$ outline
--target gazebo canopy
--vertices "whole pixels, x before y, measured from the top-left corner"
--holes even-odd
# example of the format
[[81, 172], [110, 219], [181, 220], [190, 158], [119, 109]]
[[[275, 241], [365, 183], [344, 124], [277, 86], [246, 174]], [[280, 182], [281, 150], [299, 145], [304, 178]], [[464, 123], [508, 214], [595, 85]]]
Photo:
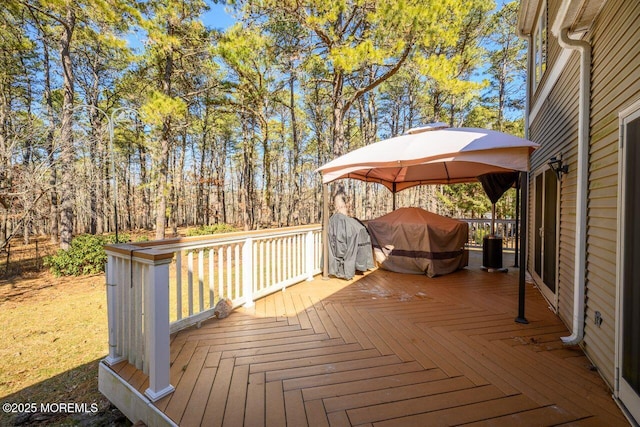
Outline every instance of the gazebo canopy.
[[360, 148], [331, 161], [318, 169], [325, 184], [343, 178], [351, 178], [369, 182], [381, 183], [394, 193], [419, 184], [448, 184], [478, 181], [478, 176], [490, 174], [529, 170], [529, 158], [532, 151], [540, 146], [536, 143], [501, 132], [475, 128], [450, 128], [441, 123], [410, 130], [407, 134], [385, 140]]

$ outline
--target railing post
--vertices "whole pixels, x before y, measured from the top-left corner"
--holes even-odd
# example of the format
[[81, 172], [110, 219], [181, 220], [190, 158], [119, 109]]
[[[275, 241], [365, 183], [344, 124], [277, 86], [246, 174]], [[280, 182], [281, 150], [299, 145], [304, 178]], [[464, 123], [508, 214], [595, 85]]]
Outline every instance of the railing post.
[[145, 328], [145, 340], [148, 365], [149, 383], [149, 388], [145, 391], [145, 395], [154, 402], [174, 391], [174, 387], [170, 383], [170, 335], [169, 312], [169, 264], [173, 256], [171, 252], [170, 257], [166, 255], [152, 256], [149, 271], [144, 284], [145, 288], [144, 314]]
[[305, 262], [305, 266], [307, 278], [306, 281], [313, 281], [314, 277], [313, 278], [314, 264], [314, 254], [315, 250], [314, 245], [314, 235], [313, 231], [307, 231], [305, 239], [305, 256], [306, 254]]
[[108, 316], [108, 331], [109, 353], [105, 360], [111, 366], [124, 360], [124, 356], [118, 353], [117, 343], [118, 337], [122, 332], [119, 320], [118, 310], [124, 309], [118, 304], [121, 284], [116, 282], [116, 257], [108, 253], [108, 259], [106, 269], [107, 314]]
[[251, 307], [254, 305], [253, 296], [253, 239], [249, 236], [245, 241], [242, 247], [242, 274], [243, 296], [245, 300], [245, 307]]

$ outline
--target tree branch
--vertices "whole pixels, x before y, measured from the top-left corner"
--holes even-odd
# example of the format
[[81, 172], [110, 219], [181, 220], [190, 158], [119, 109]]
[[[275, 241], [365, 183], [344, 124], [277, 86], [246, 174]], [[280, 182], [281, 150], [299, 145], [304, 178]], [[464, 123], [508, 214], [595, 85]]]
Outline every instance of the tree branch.
[[[405, 48], [401, 56], [398, 60], [395, 65], [382, 75], [367, 85], [357, 89], [350, 98], [345, 103], [342, 110], [343, 116], [355, 102], [364, 94], [372, 90], [387, 80], [398, 72], [408, 57], [413, 48], [413, 42], [409, 42]], [[414, 38], [410, 36], [409, 39], [411, 40]]]
[[21, 4], [26, 7], [31, 11], [35, 10], [36, 11], [52, 19], [60, 24], [65, 27], [66, 31], [70, 31], [70, 25], [67, 21], [60, 17], [53, 14], [48, 11], [30, 3], [24, 0], [16, 0]]

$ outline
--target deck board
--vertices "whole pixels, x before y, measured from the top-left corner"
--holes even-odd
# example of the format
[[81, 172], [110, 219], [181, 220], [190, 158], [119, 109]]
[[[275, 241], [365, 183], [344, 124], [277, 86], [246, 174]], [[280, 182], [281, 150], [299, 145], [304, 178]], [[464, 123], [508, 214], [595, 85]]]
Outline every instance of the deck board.
[[265, 376], [263, 372], [251, 374], [249, 376], [249, 382], [247, 388], [247, 395], [244, 421], [244, 425], [248, 427], [259, 426], [265, 426]]
[[267, 427], [278, 427], [285, 426], [287, 423], [285, 409], [283, 385], [281, 381], [271, 381], [269, 382], [265, 382], [265, 398], [266, 402], [265, 406], [266, 410], [266, 414], [265, 418]]
[[233, 369], [233, 373], [229, 388], [229, 392], [224, 412], [223, 425], [243, 425], [245, 410], [245, 404], [247, 397], [247, 386], [249, 382], [249, 374], [250, 368], [247, 364], [243, 366], [237, 366]]
[[180, 425], [185, 427], [198, 426], [202, 424], [206, 404], [213, 385], [217, 370], [217, 368], [212, 368], [204, 367], [196, 380], [192, 395], [188, 402], [182, 417], [180, 421]]
[[[377, 269], [349, 281], [334, 279], [300, 283], [268, 297], [251, 308], [237, 309], [227, 319], [207, 321], [171, 336], [171, 379], [176, 391], [154, 404], [179, 425], [313, 426], [520, 425], [598, 425], [604, 420], [610, 426], [629, 425], [611, 398], [610, 391], [578, 347], [564, 347], [559, 338], [570, 333], [533, 286], [527, 285], [526, 297], [528, 326], [513, 322], [517, 314], [517, 270], [511, 269], [507, 274], [489, 273], [472, 266], [456, 273], [432, 279], [425, 276], [403, 275]], [[148, 383], [146, 376], [125, 362], [114, 366], [114, 370], [142, 393]]]

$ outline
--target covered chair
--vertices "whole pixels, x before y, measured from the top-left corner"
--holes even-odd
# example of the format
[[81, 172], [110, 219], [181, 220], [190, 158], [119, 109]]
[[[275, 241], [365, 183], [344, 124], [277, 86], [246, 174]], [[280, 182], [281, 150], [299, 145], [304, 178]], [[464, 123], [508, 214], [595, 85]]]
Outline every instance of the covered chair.
[[329, 220], [328, 234], [329, 248], [329, 274], [339, 278], [348, 279], [353, 278], [357, 271], [365, 271], [374, 268], [371, 241], [366, 228], [360, 221], [340, 213], [335, 213]]

